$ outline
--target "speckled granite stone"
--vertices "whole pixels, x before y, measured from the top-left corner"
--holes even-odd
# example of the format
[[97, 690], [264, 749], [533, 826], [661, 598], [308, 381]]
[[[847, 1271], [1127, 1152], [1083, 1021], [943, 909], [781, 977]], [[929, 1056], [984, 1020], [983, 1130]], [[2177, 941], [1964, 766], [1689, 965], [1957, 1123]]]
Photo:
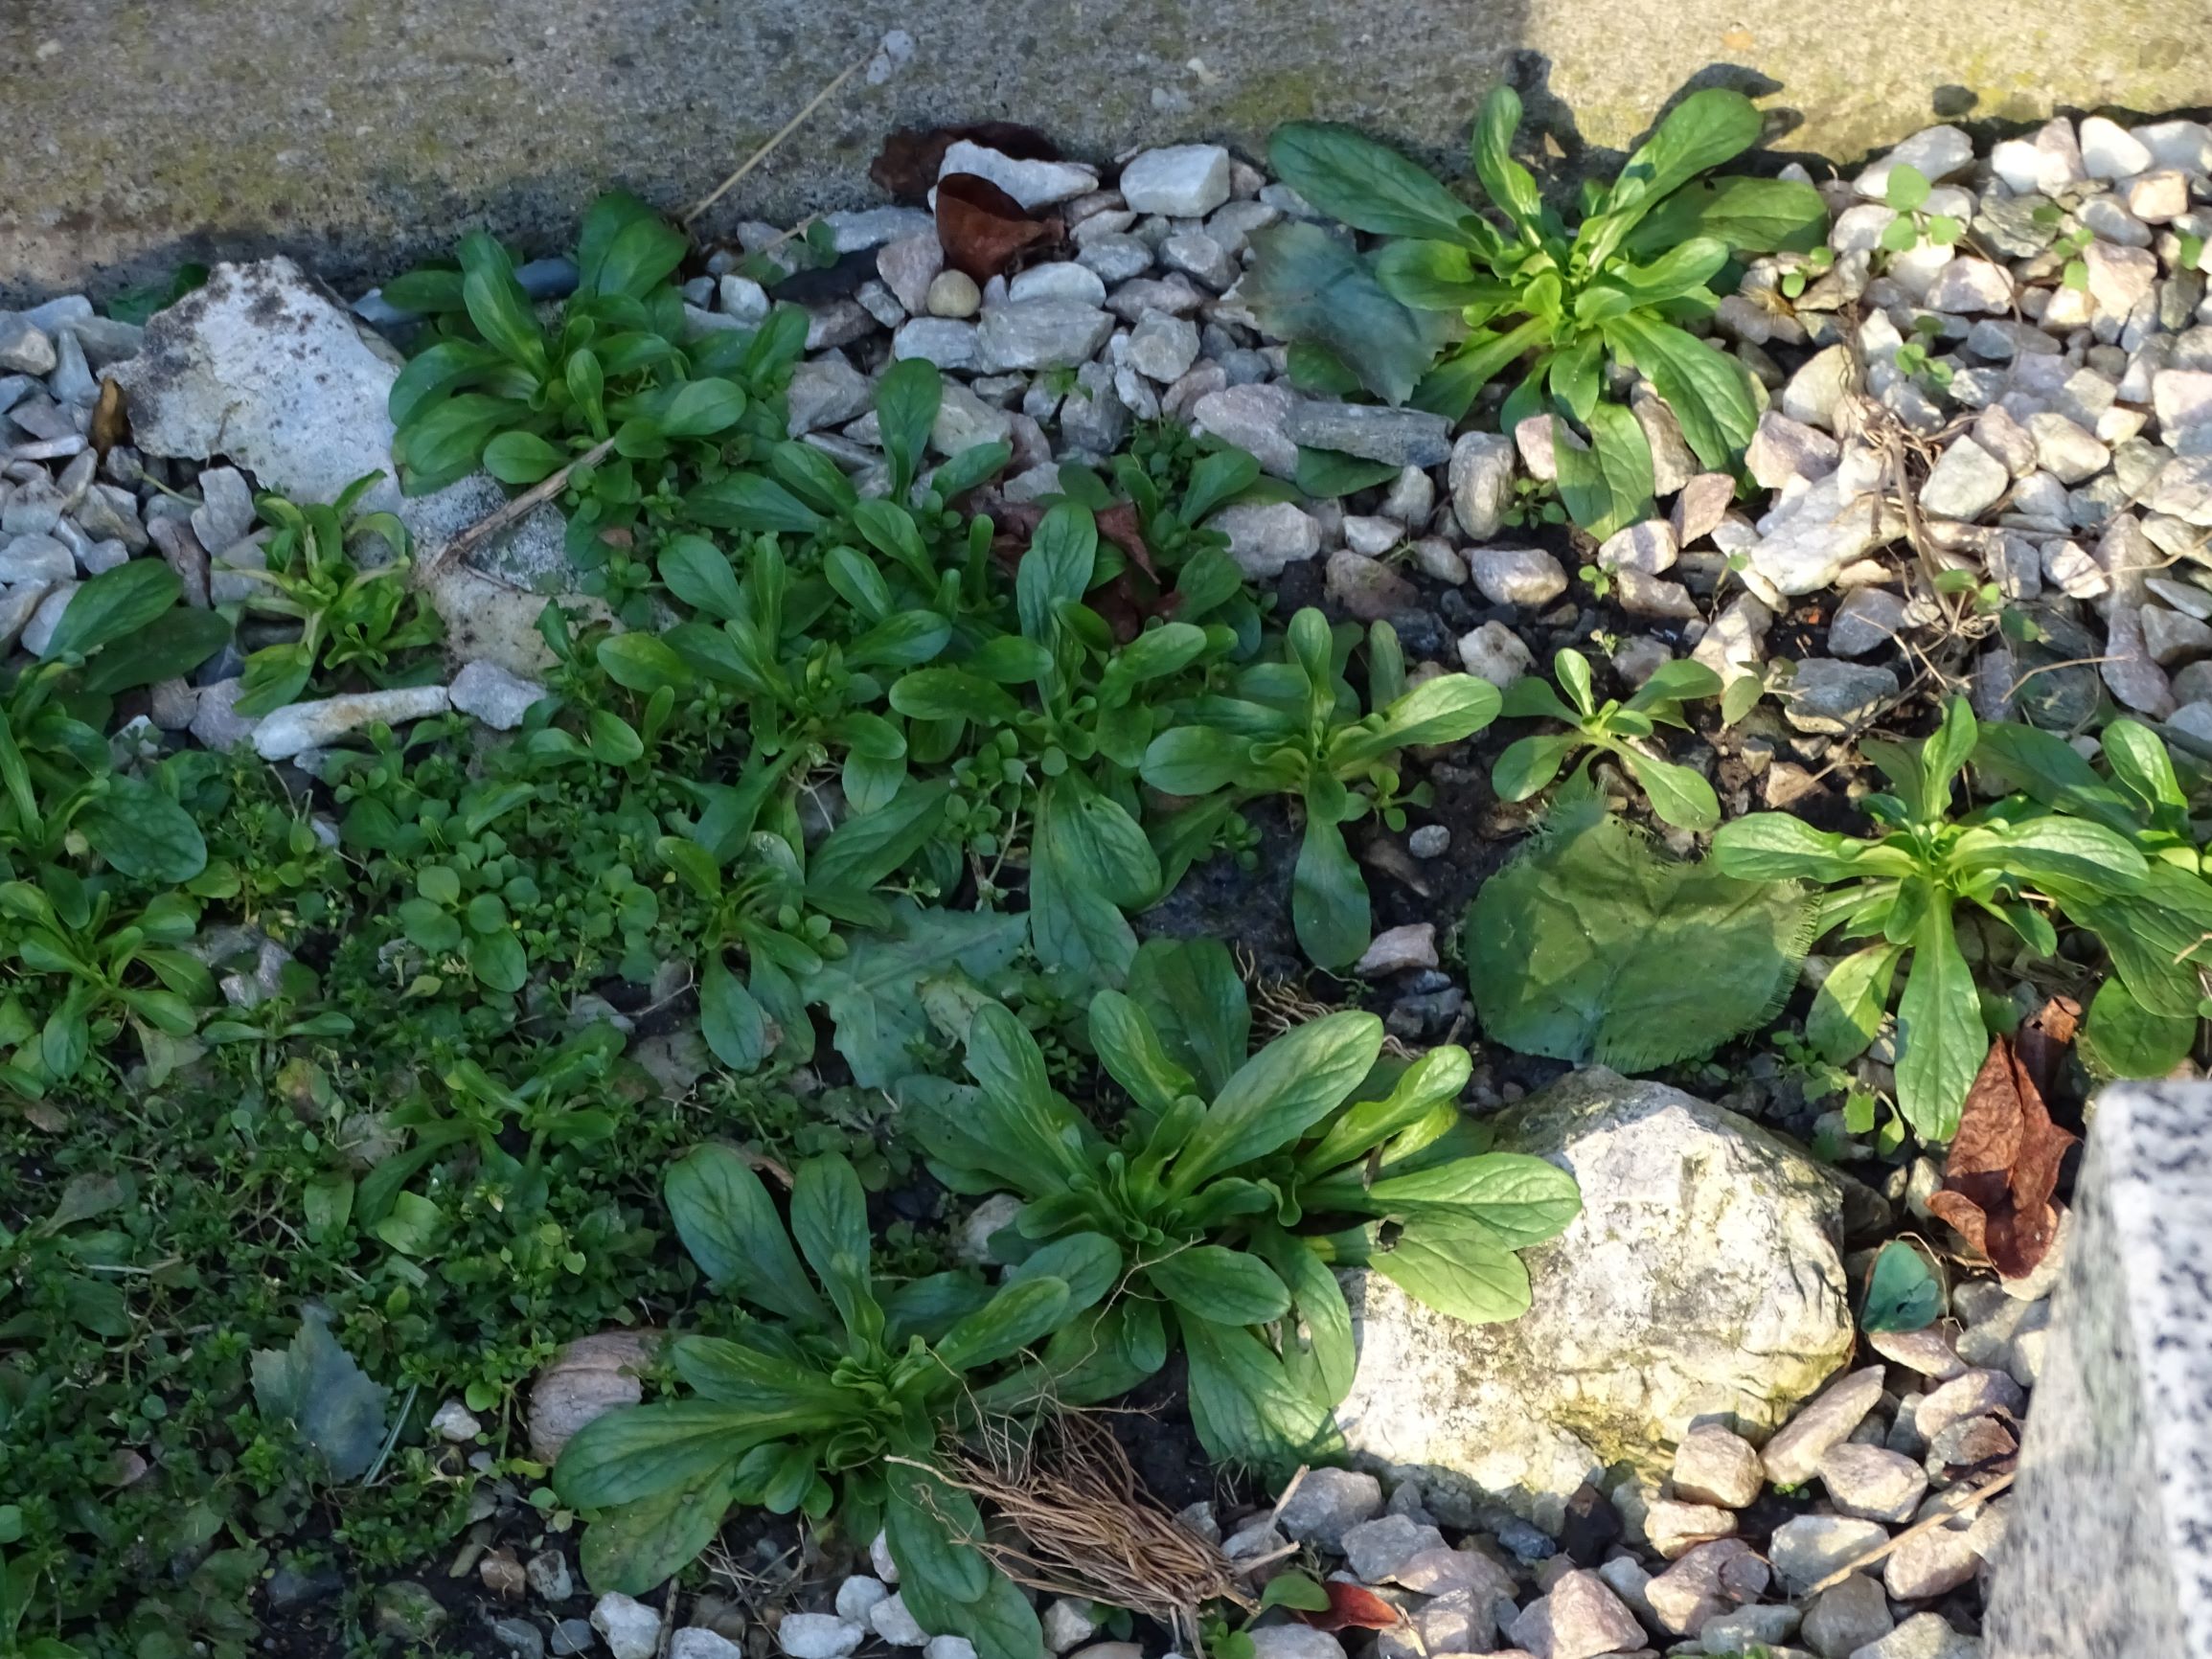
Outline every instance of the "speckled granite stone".
[[1991, 1593], [1987, 1626], [1990, 1659], [2212, 1659], [2212, 1086], [2139, 1083], [2111, 1088], [2100, 1099], [2077, 1198], [2077, 1226], [2056, 1298], [2047, 1358], [2029, 1414], [2019, 1484]]

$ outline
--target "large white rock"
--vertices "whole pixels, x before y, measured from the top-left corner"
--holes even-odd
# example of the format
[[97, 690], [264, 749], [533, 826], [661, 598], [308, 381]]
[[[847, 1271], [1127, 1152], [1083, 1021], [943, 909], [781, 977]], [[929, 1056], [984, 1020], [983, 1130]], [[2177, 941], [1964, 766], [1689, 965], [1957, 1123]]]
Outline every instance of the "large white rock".
[[1576, 1174], [1583, 1212], [1558, 1239], [1527, 1252], [1533, 1309], [1514, 1323], [1475, 1327], [1432, 1311], [1379, 1274], [1357, 1269], [1343, 1275], [1359, 1345], [1358, 1369], [1337, 1419], [1357, 1461], [1393, 1472], [1417, 1473], [1431, 1510], [1491, 1496], [1555, 1529], [1566, 1497], [1601, 1467], [1624, 1461], [1656, 1479], [1666, 1474], [1676, 1443], [1695, 1425], [1719, 1422], [1758, 1441], [1851, 1355], [1854, 1336], [1840, 1255], [1841, 1187], [1806, 1155], [1737, 1115], [1664, 1085], [1589, 1067], [1497, 1118], [1499, 1146], [1546, 1157]]
[[[136, 445], [148, 454], [203, 460], [223, 454], [251, 471], [262, 487], [303, 502], [329, 502], [362, 475], [383, 471], [386, 479], [362, 500], [363, 511], [393, 510], [414, 536], [419, 557], [428, 555], [502, 503], [506, 495], [489, 476], [476, 476], [426, 496], [402, 497], [390, 454], [395, 430], [387, 403], [400, 365], [389, 347], [366, 335], [340, 305], [287, 258], [217, 265], [204, 286], [156, 315], [147, 327], [141, 353], [109, 371], [125, 392]], [[560, 515], [546, 506], [470, 558], [518, 588], [561, 586], [569, 569]]]

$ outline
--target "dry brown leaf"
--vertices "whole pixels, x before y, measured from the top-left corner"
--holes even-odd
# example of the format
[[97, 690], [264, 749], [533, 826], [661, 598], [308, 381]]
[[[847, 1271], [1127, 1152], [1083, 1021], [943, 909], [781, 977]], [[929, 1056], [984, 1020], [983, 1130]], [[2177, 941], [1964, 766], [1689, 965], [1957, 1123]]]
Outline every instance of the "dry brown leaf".
[[955, 141], [968, 140], [1016, 159], [1052, 161], [1060, 159], [1060, 151], [1044, 134], [1035, 128], [1014, 123], [991, 122], [928, 129], [901, 129], [891, 133], [869, 167], [870, 177], [877, 185], [899, 199], [924, 201], [930, 188], [937, 183], [945, 153]]
[[2082, 1015], [2082, 1006], [2071, 997], [2052, 996], [2039, 1012], [2023, 1023], [2016, 1039], [2016, 1053], [2040, 1094], [2047, 1100], [2052, 1095], [2064, 1058], [2074, 1040]]
[[128, 443], [130, 432], [124, 393], [121, 383], [110, 377], [103, 380], [90, 425], [89, 436], [92, 446], [103, 459], [110, 449]]
[[1323, 1585], [1331, 1603], [1327, 1611], [1298, 1611], [1295, 1617], [1315, 1629], [1333, 1632], [1351, 1628], [1373, 1629], [1395, 1628], [1404, 1622], [1399, 1610], [1364, 1587], [1332, 1579]]
[[1058, 217], [1032, 218], [1015, 198], [992, 182], [975, 174], [949, 174], [937, 183], [936, 219], [939, 239], [948, 264], [982, 284], [1060, 246], [1063, 239], [1063, 225]]
[[[2057, 1231], [2058, 1212], [2051, 1202], [2064, 1152], [2076, 1138], [2051, 1122], [2035, 1078], [2008, 1038], [1996, 1037], [1967, 1099], [1946, 1167], [1943, 1188], [1929, 1197], [1929, 1211], [1955, 1228], [2007, 1278], [2023, 1277], [2043, 1259]], [[2046, 1063], [2054, 1037], [2068, 1016], [2048, 1007], [2037, 1020], [2046, 1022], [2030, 1034], [2039, 1063]]]

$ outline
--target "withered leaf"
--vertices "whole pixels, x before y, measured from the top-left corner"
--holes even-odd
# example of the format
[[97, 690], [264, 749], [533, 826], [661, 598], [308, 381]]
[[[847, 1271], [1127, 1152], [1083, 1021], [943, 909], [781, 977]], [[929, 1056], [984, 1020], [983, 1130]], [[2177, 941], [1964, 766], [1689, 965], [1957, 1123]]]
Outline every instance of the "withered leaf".
[[1134, 503], [1118, 502], [1094, 514], [1099, 534], [1118, 547], [1131, 562], [1156, 582], [1159, 576], [1142, 534], [1141, 524]]
[[1331, 1600], [1328, 1611], [1298, 1611], [1295, 1616], [1313, 1628], [1334, 1632], [1350, 1628], [1378, 1629], [1394, 1628], [1403, 1623], [1402, 1615], [1392, 1605], [1362, 1586], [1330, 1579], [1323, 1587]]
[[1036, 128], [1013, 123], [988, 122], [928, 129], [903, 128], [890, 134], [869, 167], [871, 180], [900, 200], [922, 201], [938, 179], [946, 151], [955, 143], [965, 139], [1019, 160], [1060, 160], [1060, 151], [1050, 139]]
[[937, 182], [936, 219], [939, 239], [948, 263], [981, 284], [1015, 267], [1017, 263], [1057, 248], [1063, 239], [1063, 225], [1056, 216], [1033, 219], [1010, 194], [988, 180], [972, 174], [954, 173]]
[[2047, 1099], [2052, 1093], [2066, 1054], [2072, 1044], [2081, 1020], [2082, 1007], [2076, 1000], [2062, 995], [2049, 998], [2041, 1010], [2021, 1025], [2016, 1042], [2017, 1056], [2041, 1095]]
[[1983, 1252], [2005, 1278], [2018, 1278], [2031, 1272], [2047, 1252], [2058, 1228], [2058, 1213], [2051, 1202], [2064, 1154], [2077, 1137], [2052, 1124], [2037, 1083], [2009, 1040], [1997, 1036], [1969, 1094], [1946, 1166], [1943, 1188], [1929, 1197], [1929, 1209]]
[[[1086, 595], [1085, 602], [1106, 622], [1117, 642], [1125, 644], [1138, 637], [1151, 618], [1171, 619], [1180, 607], [1182, 594], [1163, 590], [1134, 506], [1122, 501], [1095, 513], [1095, 523], [1102, 537], [1114, 544], [1128, 558], [1129, 564], [1102, 586]], [[992, 548], [993, 558], [1010, 574], [1015, 571], [1047, 510], [1041, 503], [1012, 501], [994, 490], [978, 492], [969, 500], [970, 511], [990, 516], [994, 528]]]
[[130, 431], [123, 387], [115, 379], [109, 377], [103, 380], [90, 425], [89, 436], [93, 447], [103, 459], [109, 450], [129, 442]]

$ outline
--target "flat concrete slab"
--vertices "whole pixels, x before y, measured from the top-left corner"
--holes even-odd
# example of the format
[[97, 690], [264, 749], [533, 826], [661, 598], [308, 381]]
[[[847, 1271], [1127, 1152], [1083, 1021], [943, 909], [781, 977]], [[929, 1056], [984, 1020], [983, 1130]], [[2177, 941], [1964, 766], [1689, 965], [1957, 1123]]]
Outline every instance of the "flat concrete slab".
[[977, 0], [826, 4], [795, 0], [19, 0], [7, 8], [0, 73], [0, 303], [156, 278], [183, 260], [290, 253], [341, 284], [448, 247], [460, 230], [485, 224], [538, 252], [565, 245], [588, 198], [617, 182], [674, 210], [700, 197], [836, 74], [894, 28], [911, 34], [913, 57], [878, 86], [856, 79], [706, 223], [877, 201], [865, 168], [889, 127], [997, 118], [1035, 123], [1092, 160], [1135, 142], [1223, 138], [1253, 153], [1280, 120], [1341, 117], [1455, 160], [1480, 96], [1509, 64], [1565, 102], [1530, 99], [1564, 148], [1626, 145], [1693, 76], [1770, 93], [1791, 145], [1847, 160], [1938, 119], [2040, 120], [2055, 107], [2160, 109], [2212, 103], [2207, 0], [2111, 0], [2098, 6], [1961, 0], [1933, 11], [1913, 0], [1865, 0], [1837, 11], [1783, 0], [1653, 0], [1633, 7], [1517, 0]]

